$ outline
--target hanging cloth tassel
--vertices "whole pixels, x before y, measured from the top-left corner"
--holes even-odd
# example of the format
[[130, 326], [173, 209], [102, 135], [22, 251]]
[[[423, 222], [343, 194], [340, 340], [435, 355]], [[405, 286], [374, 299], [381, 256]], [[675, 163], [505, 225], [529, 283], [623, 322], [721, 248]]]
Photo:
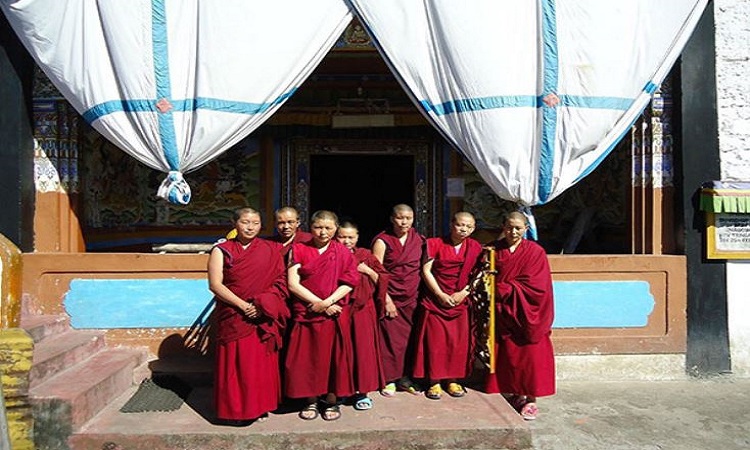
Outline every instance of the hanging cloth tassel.
[[174, 204], [186, 205], [190, 202], [191, 196], [191, 191], [190, 187], [183, 177], [182, 173], [179, 171], [170, 171], [167, 176], [161, 184], [157, 192], [157, 196], [166, 200]]

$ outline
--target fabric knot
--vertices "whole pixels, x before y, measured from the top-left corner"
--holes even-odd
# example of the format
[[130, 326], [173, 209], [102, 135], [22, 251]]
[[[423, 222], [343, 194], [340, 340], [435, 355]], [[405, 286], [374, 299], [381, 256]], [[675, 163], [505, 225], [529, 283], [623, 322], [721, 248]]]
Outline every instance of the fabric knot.
[[191, 198], [191, 191], [190, 187], [183, 177], [182, 173], [178, 171], [170, 171], [167, 176], [163, 181], [158, 189], [157, 196], [166, 200], [171, 203], [185, 205], [189, 203]]

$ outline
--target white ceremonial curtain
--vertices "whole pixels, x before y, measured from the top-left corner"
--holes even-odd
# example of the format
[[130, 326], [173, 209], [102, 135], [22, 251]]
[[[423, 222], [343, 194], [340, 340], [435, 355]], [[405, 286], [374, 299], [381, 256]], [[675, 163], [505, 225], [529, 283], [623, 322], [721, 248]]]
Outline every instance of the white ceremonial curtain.
[[123, 150], [149, 167], [169, 173], [158, 194], [174, 203], [187, 204], [190, 199], [190, 189], [181, 175], [205, 164], [241, 140], [264, 122], [289, 98], [329, 51], [352, 18], [348, 5], [340, 0], [0, 0], [0, 6], [18, 35], [44, 72], [76, 110], [99, 132]]
[[372, 35], [386, 61], [419, 108], [454, 147], [462, 152], [499, 197], [527, 206], [549, 202], [594, 169], [635, 121], [678, 57], [708, 0], [143, 0], [0, 0], [0, 6], [23, 42], [58, 89], [99, 132], [144, 164], [169, 174], [158, 194], [176, 203], [188, 203], [191, 193], [181, 174], [200, 167], [249, 134], [275, 112], [313, 70], [351, 20], [351, 6]]
[[470, 162], [499, 197], [527, 206], [547, 203], [588, 174], [602, 161], [638, 117], [680, 53], [705, 8], [707, 0], [464, 0], [349, 0], [388, 63], [424, 114]]

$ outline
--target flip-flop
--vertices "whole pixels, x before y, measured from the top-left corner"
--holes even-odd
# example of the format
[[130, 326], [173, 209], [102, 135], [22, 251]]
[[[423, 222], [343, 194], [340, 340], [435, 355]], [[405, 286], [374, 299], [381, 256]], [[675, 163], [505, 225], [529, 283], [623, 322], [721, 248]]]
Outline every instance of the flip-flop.
[[340, 408], [338, 404], [333, 404], [321, 403], [321, 406], [325, 406], [320, 416], [326, 421], [333, 421], [338, 420], [341, 416]]
[[388, 383], [384, 388], [380, 390], [380, 394], [385, 397], [391, 397], [395, 396], [396, 392], [396, 387], [395, 383]]
[[520, 414], [524, 420], [535, 420], [537, 416], [538, 412], [538, 408], [534, 402], [528, 402], [521, 408]]
[[372, 399], [368, 397], [364, 397], [362, 398], [357, 400], [353, 406], [355, 410], [359, 410], [361, 411], [368, 410], [372, 409], [373, 405]]
[[465, 395], [465, 391], [464, 387], [457, 383], [454, 382], [450, 382], [447, 388], [447, 392], [451, 397], [460, 398], [458, 397], [463, 397]]
[[[303, 409], [299, 411], [298, 415], [300, 419], [307, 420], [312, 420], [316, 419], [319, 415], [318, 408], [316, 403], [310, 403]], [[314, 414], [308, 414], [312, 412]]]

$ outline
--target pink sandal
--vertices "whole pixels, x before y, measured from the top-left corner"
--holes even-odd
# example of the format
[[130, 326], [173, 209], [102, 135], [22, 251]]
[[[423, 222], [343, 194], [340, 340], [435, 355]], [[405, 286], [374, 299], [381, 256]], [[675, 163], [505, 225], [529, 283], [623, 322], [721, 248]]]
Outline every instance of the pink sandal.
[[512, 407], [521, 415], [524, 420], [535, 420], [537, 415], [539, 411], [537, 406], [535, 402], [531, 401], [527, 396], [523, 395], [514, 395], [509, 401]]
[[539, 411], [537, 405], [533, 402], [528, 402], [521, 408], [520, 414], [524, 420], [535, 420]]

